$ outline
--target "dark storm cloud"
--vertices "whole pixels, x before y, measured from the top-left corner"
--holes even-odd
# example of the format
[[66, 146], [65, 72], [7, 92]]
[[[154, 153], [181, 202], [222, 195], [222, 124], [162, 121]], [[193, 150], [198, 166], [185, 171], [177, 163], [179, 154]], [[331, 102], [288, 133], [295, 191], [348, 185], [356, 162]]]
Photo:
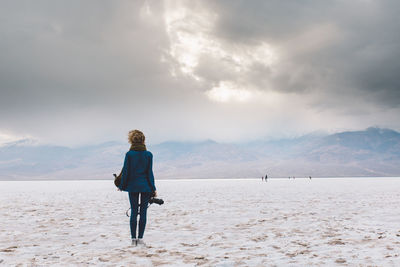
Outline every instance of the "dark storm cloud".
[[[267, 70], [259, 70], [259, 82], [265, 80], [272, 84], [271, 88], [281, 91], [296, 92], [322, 90], [329, 97], [337, 96], [338, 102], [342, 101], [343, 92], [355, 93], [370, 101], [379, 105], [391, 107], [400, 105], [400, 85], [399, 81], [400, 71], [400, 23], [398, 16], [400, 9], [400, 2], [396, 1], [310, 1], [243, 1], [209, 1], [210, 6], [218, 13], [218, 20], [215, 29], [215, 35], [235, 43], [257, 44], [264, 41], [281, 48], [286, 55], [280, 64], [286, 65], [281, 72], [274, 76]], [[256, 74], [258, 70], [255, 65], [254, 69]]]
[[[72, 107], [99, 103], [108, 104], [129, 101], [134, 103], [145, 93], [145, 88], [156, 88], [168, 71], [166, 67], [160, 64], [160, 49], [166, 41], [162, 26], [145, 23], [139, 19], [143, 1], [113, 3], [109, 1], [66, 1], [62, 2], [48, 1], [10, 1], [2, 4], [0, 31], [2, 37], [0, 42], [1, 60], [1, 108], [18, 108], [22, 107], [41, 108], [42, 104]], [[151, 80], [144, 77], [153, 76]]]

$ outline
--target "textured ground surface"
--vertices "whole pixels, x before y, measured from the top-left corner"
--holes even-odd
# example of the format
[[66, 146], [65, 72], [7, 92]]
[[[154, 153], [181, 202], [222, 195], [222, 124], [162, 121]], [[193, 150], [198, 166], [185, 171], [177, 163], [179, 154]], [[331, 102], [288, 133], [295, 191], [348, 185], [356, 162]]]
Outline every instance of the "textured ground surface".
[[151, 206], [148, 215], [148, 225], [145, 235], [148, 248], [130, 247], [129, 224], [125, 211], [129, 204], [127, 194], [116, 191], [111, 181], [68, 181], [0, 182], [0, 265], [69, 265], [83, 264], [105, 266], [194, 266], [199, 265], [210, 266], [297, 266], [301, 265], [400, 266], [400, 179], [379, 178], [355, 179], [271, 180], [266, 183], [259, 180], [203, 180], [157, 181], [159, 194], [167, 203], [162, 206]]

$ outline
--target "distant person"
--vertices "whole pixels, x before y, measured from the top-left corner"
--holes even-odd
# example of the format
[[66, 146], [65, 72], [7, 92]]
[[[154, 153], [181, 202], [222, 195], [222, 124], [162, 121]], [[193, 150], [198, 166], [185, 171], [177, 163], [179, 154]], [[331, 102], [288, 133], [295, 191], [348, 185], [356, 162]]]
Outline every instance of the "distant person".
[[[154, 178], [152, 167], [153, 160], [153, 156], [151, 152], [146, 150], [144, 134], [138, 130], [131, 130], [128, 135], [128, 139], [131, 145], [130, 150], [126, 153], [123, 168], [121, 174], [121, 182], [119, 188], [120, 191], [128, 191], [131, 209], [130, 224], [132, 244], [133, 246], [144, 245], [143, 239], [146, 223], [147, 208], [150, 198], [157, 195]], [[140, 215], [138, 237], [136, 234], [138, 212]], [[139, 202], [139, 196], [140, 198], [140, 205]]]
[[309, 177], [310, 181], [312, 178], [310, 175]]
[[265, 178], [266, 183], [267, 182], [268, 176], [266, 173]]
[[263, 182], [264, 178], [262, 175], [262, 180]]

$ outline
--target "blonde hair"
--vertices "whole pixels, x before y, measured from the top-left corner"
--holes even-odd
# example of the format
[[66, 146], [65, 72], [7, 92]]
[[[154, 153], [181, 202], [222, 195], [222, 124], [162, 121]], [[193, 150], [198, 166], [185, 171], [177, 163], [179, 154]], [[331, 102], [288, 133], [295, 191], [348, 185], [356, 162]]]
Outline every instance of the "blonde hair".
[[130, 130], [128, 136], [129, 143], [133, 144], [134, 143], [144, 144], [145, 142], [145, 138], [144, 133], [138, 130]]

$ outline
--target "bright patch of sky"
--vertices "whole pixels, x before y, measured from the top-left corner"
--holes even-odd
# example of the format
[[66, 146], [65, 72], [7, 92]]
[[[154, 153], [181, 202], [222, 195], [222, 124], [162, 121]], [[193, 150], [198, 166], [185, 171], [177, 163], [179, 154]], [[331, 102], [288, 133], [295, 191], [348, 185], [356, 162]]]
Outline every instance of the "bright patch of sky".
[[184, 1], [170, 1], [166, 0], [166, 6], [165, 17], [166, 29], [170, 42], [169, 54], [177, 63], [170, 72], [175, 76], [177, 71], [191, 76], [196, 80], [201, 82], [206, 78], [197, 73], [196, 69], [202, 57], [211, 58], [220, 62], [224, 62], [225, 72], [229, 72], [234, 79], [221, 81], [208, 89], [205, 93], [211, 100], [221, 102], [230, 102], [232, 101], [245, 102], [252, 99], [254, 92], [254, 88], [248, 88], [247, 85], [241, 84], [241, 75], [246, 75], [256, 63], [269, 68], [279, 59], [277, 50], [265, 42], [261, 42], [256, 45], [232, 44], [218, 38], [212, 34], [218, 15], [210, 10], [201, 7], [194, 12], [189, 7], [184, 5]]

